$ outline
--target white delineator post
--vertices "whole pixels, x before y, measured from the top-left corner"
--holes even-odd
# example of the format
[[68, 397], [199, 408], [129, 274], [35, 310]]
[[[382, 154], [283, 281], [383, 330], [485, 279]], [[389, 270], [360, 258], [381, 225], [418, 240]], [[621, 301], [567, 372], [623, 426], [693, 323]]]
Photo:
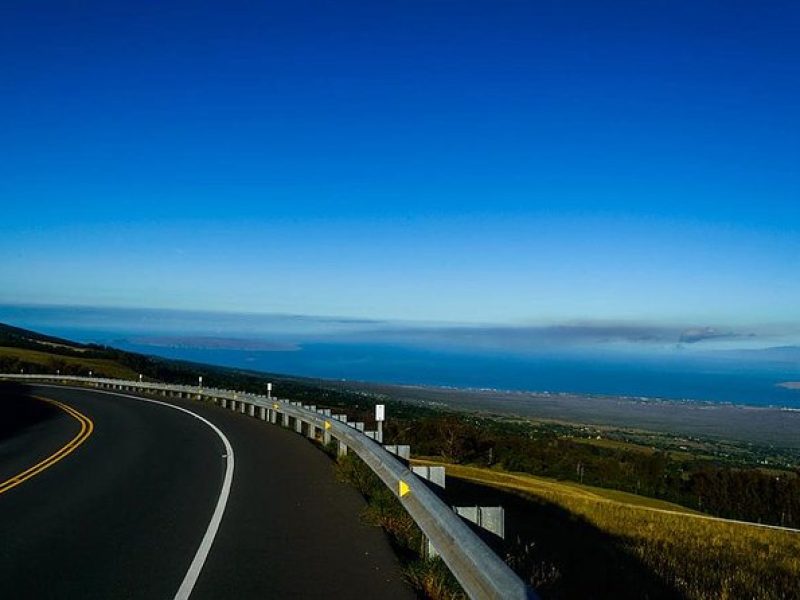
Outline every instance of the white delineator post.
[[385, 405], [381, 404], [375, 405], [375, 419], [377, 424], [376, 441], [382, 444], [383, 442], [383, 423], [385, 419]]

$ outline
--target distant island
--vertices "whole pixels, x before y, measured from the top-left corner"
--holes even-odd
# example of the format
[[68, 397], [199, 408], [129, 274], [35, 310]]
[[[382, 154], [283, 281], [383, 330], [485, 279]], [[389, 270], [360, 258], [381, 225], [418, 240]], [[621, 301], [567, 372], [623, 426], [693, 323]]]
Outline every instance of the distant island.
[[800, 382], [784, 382], [777, 385], [781, 387], [794, 390], [800, 390]]
[[300, 348], [297, 344], [236, 338], [201, 336], [150, 336], [146, 337], [135, 337], [127, 341], [144, 346], [210, 350], [231, 350], [269, 352], [278, 351], [282, 352], [299, 350]]

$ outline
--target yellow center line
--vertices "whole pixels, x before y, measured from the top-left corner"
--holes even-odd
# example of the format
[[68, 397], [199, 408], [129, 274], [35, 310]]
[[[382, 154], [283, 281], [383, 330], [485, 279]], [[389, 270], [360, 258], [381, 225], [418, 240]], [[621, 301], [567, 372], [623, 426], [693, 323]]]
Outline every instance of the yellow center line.
[[91, 419], [73, 408], [55, 400], [36, 396], [36, 398], [54, 405], [66, 412], [80, 423], [80, 430], [77, 435], [58, 450], [46, 458], [18, 474], [0, 483], [0, 494], [4, 493], [43, 471], [61, 460], [78, 448], [93, 432], [94, 425]]

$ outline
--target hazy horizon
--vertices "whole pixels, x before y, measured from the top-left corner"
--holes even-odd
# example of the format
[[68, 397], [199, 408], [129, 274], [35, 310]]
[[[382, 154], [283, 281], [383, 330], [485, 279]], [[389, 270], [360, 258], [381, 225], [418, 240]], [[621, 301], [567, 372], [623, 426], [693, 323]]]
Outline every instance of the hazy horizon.
[[298, 343], [303, 341], [372, 342], [406, 345], [441, 345], [474, 349], [505, 349], [509, 351], [583, 349], [653, 352], [658, 351], [748, 351], [800, 346], [800, 329], [788, 324], [753, 325], [748, 327], [731, 327], [717, 324], [679, 323], [667, 324], [630, 321], [595, 321], [587, 319], [568, 322], [532, 323], [488, 323], [422, 322], [381, 319], [356, 319], [338, 316], [142, 308], [60, 305], [0, 304], [0, 321], [29, 328], [53, 326], [103, 331], [118, 330], [185, 337], [276, 340]]

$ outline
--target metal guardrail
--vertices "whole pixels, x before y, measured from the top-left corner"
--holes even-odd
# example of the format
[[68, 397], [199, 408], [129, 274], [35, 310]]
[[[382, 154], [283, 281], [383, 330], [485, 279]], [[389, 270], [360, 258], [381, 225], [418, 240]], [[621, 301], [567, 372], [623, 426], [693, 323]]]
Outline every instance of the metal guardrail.
[[0, 374], [0, 379], [8, 379], [40, 382], [89, 384], [94, 387], [123, 391], [140, 392], [152, 391], [165, 395], [170, 394], [229, 403], [234, 407], [252, 406], [261, 409], [258, 416], [284, 415], [331, 435], [359, 456], [393, 492], [433, 546], [471, 599], [534, 599], [538, 597], [464, 522], [461, 518], [434, 493], [420, 478], [378, 443], [350, 425], [322, 413], [288, 401], [259, 395], [212, 388], [88, 377], [14, 374]]

